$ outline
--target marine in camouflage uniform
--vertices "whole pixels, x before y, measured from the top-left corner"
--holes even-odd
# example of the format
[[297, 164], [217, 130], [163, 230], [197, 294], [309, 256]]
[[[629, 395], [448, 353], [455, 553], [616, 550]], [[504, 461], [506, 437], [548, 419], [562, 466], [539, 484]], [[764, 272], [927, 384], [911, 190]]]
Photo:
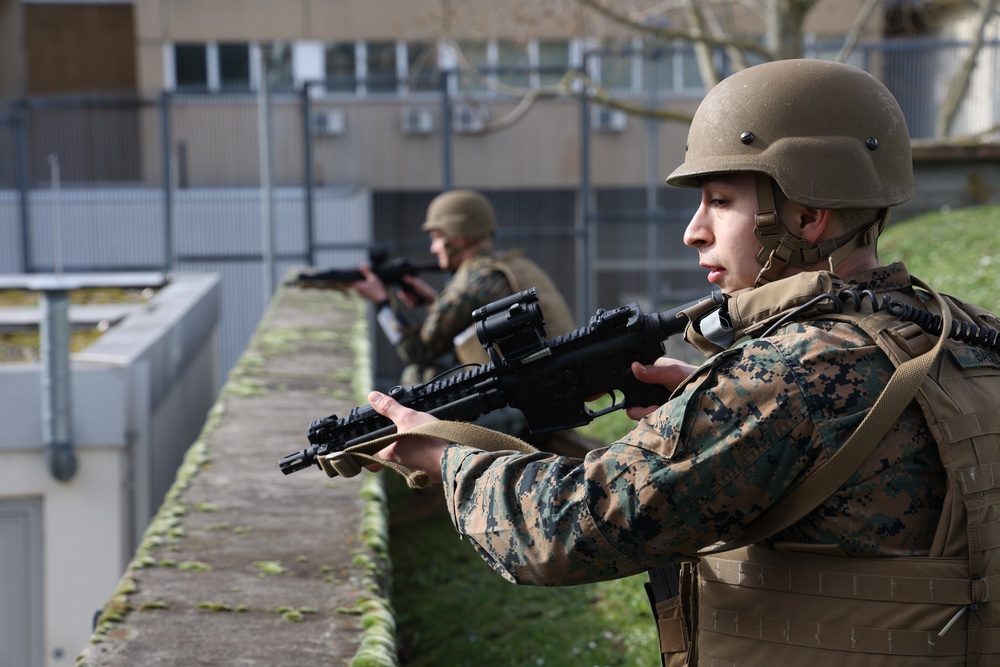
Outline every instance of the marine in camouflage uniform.
[[[475, 310], [525, 289], [535, 288], [545, 321], [546, 335], [551, 339], [576, 328], [569, 307], [549, 276], [518, 250], [495, 255], [492, 240], [497, 229], [492, 204], [480, 193], [470, 190], [452, 190], [437, 196], [430, 204], [422, 227], [431, 237], [431, 250], [438, 258], [441, 268], [455, 272], [438, 295], [424, 282], [409, 276], [408, 285], [428, 303], [426, 315], [421, 323], [402, 327], [391, 306], [385, 286], [367, 267], [360, 267], [367, 280], [354, 284], [362, 296], [377, 303], [378, 321], [406, 365], [401, 377], [403, 386], [424, 383], [462, 363], [487, 364], [489, 358], [476, 337], [473, 316]], [[476, 423], [519, 436], [528, 435], [527, 423], [519, 411], [508, 408], [485, 415]], [[562, 440], [572, 440], [567, 446], [592, 448], [592, 444], [563, 433]], [[404, 291], [399, 298], [408, 298]]]
[[485, 248], [463, 261], [437, 297], [427, 308], [426, 318], [420, 324], [402, 329], [402, 337], [395, 345], [396, 351], [407, 365], [401, 378], [402, 385], [411, 385], [428, 381], [436, 375], [456, 365], [453, 355], [455, 338], [473, 326], [472, 313], [479, 308], [513, 293], [510, 285], [502, 273], [496, 271], [487, 260], [492, 257], [492, 249]]
[[[794, 322], [768, 337], [747, 341], [713, 357], [678, 388], [670, 401], [645, 418], [623, 439], [578, 461], [549, 456], [483, 452], [456, 445], [447, 448], [443, 461], [444, 492], [459, 532], [470, 537], [484, 559], [510, 582], [545, 585], [571, 585], [634, 575], [683, 558], [717, 542], [730, 542], [798, 480], [809, 474], [834, 453], [860, 423], [894, 371], [893, 365], [864, 332], [846, 323]], [[912, 403], [872, 456], [841, 489], [800, 522], [777, 536], [772, 541], [834, 545], [850, 556], [927, 556], [940, 513], [945, 479], [935, 444], [917, 405]], [[909, 277], [903, 265], [897, 264], [852, 278], [858, 288], [910, 292]]]
[[[697, 369], [668, 359], [659, 369], [632, 365], [637, 378], [660, 381], [675, 390], [668, 402], [649, 411], [626, 437], [580, 460], [537, 453], [488, 452], [443, 441], [397, 442], [378, 455], [441, 477], [453, 522], [490, 566], [511, 582], [555, 586], [597, 582], [657, 570], [678, 560], [697, 560], [696, 592], [682, 592], [681, 615], [696, 622], [696, 635], [676, 630], [676, 618], [659, 616], [664, 663], [740, 667], [744, 665], [843, 665], [918, 666], [1000, 664], [1000, 621], [990, 588], [1000, 576], [1000, 504], [997, 498], [1000, 354], [968, 344], [938, 340], [936, 364], [866, 457], [838, 488], [796, 519], [745, 548], [732, 546], [830, 461], [853, 436], [891, 380], [901, 375], [888, 329], [870, 329], [871, 316], [832, 316], [811, 312], [718, 346], [704, 323], [689, 327], [685, 338], [713, 356]], [[702, 203], [685, 232], [685, 243], [697, 249], [712, 281], [725, 292], [733, 321], [744, 296], [758, 297], [762, 322], [793, 311], [788, 293], [806, 279], [823, 277], [940, 314], [941, 308], [924, 308], [929, 293], [953, 315], [997, 327], [998, 317], [918, 287], [902, 263], [880, 267], [874, 246], [892, 208], [913, 196], [912, 165], [906, 122], [892, 95], [872, 76], [851, 66], [821, 61], [791, 60], [758, 65], [726, 78], [709, 93], [693, 119], [684, 163], [668, 177], [669, 184], [702, 189]], [[370, 403], [405, 431], [434, 420], [373, 393]], [[668, 382], [667, 370], [689, 372], [686, 379]], [[721, 543], [735, 555], [705, 552]], [[678, 634], [664, 643], [664, 630]]]

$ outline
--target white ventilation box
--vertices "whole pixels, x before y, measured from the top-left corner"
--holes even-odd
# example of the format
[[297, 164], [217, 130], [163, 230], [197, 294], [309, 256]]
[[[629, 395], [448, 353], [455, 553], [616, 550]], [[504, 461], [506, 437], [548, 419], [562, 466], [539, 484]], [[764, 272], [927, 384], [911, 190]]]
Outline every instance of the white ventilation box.
[[454, 107], [452, 113], [453, 129], [456, 133], [463, 134], [469, 134], [480, 133], [484, 131], [488, 119], [486, 111], [469, 105], [459, 104]]
[[316, 109], [311, 111], [310, 118], [310, 130], [312, 135], [319, 136], [339, 136], [345, 133], [346, 127], [346, 120], [343, 110], [339, 109]]
[[402, 109], [400, 117], [400, 126], [403, 134], [409, 136], [424, 136], [432, 134], [434, 130], [434, 119], [432, 111], [427, 108], [409, 107]]
[[627, 115], [624, 111], [601, 106], [596, 106], [591, 108], [591, 126], [595, 131], [605, 133], [619, 133], [624, 132], [627, 127]]

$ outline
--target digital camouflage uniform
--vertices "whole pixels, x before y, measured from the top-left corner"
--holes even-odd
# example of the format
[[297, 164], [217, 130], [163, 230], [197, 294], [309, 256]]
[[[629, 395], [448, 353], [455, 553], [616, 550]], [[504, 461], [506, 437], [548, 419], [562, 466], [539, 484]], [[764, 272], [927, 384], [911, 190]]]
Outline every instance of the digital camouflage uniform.
[[477, 309], [512, 294], [511, 287], [505, 277], [483, 260], [490, 258], [489, 250], [485, 250], [465, 260], [444, 287], [435, 301], [429, 305], [426, 318], [421, 324], [403, 330], [403, 338], [396, 346], [397, 352], [407, 365], [402, 378], [403, 384], [411, 385], [430, 380], [435, 375], [456, 365], [451, 361], [442, 364], [438, 361], [453, 351], [455, 338], [473, 324], [472, 313]]
[[[446, 450], [443, 469], [445, 497], [458, 531], [472, 539], [483, 558], [504, 577], [519, 584], [570, 585], [635, 575], [738, 535], [793, 484], [823, 463], [857, 427], [893, 372], [893, 364], [865, 334], [850, 324], [819, 321], [789, 324], [767, 338], [743, 342], [709, 360], [680, 387], [670, 401], [642, 420], [630, 434], [603, 450], [592, 451], [583, 461], [546, 455], [485, 453], [455, 445]], [[935, 444], [920, 410], [912, 403], [871, 456], [840, 490], [775, 540], [837, 545], [845, 554], [859, 556], [927, 556], [942, 506], [945, 477]], [[860, 288], [911, 293], [908, 272], [900, 263], [852, 279]], [[905, 512], [883, 511], [904, 506]], [[490, 466], [499, 457], [504, 465]]]
[[[890, 210], [914, 197], [910, 140], [904, 115], [889, 90], [871, 74], [845, 64], [794, 58], [756, 65], [730, 75], [710, 90], [693, 117], [682, 163], [666, 180], [671, 185], [701, 189], [718, 174], [753, 174], [757, 203], [752, 225], [761, 269], [753, 284], [728, 295], [727, 309], [686, 332], [689, 342], [714, 355], [626, 437], [579, 460], [541, 454], [489, 454], [455, 445], [445, 449], [442, 471], [446, 500], [458, 531], [469, 536], [484, 559], [505, 578], [522, 584], [573, 585], [648, 572], [663, 664], [732, 667], [879, 665], [883, 667], [964, 667], [1000, 664], [1000, 425], [1000, 358], [995, 342], [1000, 318], [932, 291], [896, 264], [842, 277], [899, 303], [905, 311], [793, 313], [795, 299], [827, 293], [800, 289], [824, 267], [867, 266]], [[798, 227], [785, 219], [786, 200], [808, 210], [835, 212], [837, 224], [797, 236]], [[931, 313], [969, 328], [976, 338], [935, 335]], [[713, 261], [711, 236], [690, 242]], [[673, 591], [664, 573], [685, 559]], [[798, 222], [819, 225], [821, 217], [811, 214]]]

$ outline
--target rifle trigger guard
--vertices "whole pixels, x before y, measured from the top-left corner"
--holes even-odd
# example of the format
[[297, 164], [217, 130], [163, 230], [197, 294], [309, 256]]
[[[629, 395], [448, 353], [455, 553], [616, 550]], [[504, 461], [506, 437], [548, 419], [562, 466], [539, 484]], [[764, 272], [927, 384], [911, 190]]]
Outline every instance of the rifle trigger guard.
[[333, 477], [337, 475], [346, 478], [357, 476], [363, 469], [355, 457], [350, 453], [345, 451], [338, 451], [318, 458], [319, 465], [329, 477]]

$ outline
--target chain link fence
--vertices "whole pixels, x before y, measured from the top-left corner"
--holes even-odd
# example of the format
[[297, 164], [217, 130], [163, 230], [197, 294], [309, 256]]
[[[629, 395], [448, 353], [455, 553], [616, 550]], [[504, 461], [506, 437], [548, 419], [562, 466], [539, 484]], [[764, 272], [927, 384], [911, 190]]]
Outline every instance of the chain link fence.
[[[697, 193], [666, 186], [663, 178], [682, 159], [687, 125], [627, 113], [581, 97], [582, 80], [598, 71], [606, 90], [630, 104], [693, 112], [705, 92], [686, 46], [668, 45], [650, 49], [599, 50], [586, 55], [576, 85], [527, 105], [522, 92], [534, 82], [554, 83], [558, 73], [510, 68], [475, 72], [448, 71], [413, 86], [371, 85], [365, 94], [331, 79], [268, 93], [160, 93], [130, 96], [31, 98], [0, 104], [0, 272], [210, 271], [222, 274], [223, 306], [220, 371], [224, 374], [238, 358], [276, 286], [297, 267], [354, 267], [374, 244], [387, 246], [391, 255], [429, 260], [427, 236], [419, 230], [428, 202], [440, 191], [457, 186], [479, 189], [492, 199], [498, 215], [498, 248], [521, 248], [552, 275], [583, 325], [595, 309], [635, 301], [648, 309], [663, 309], [705, 294], [709, 287], [693, 253], [682, 244], [683, 229], [698, 203]], [[915, 139], [932, 137], [943, 93], [967, 52], [967, 44], [923, 39], [857, 45], [849, 61], [878, 75], [898, 97]], [[953, 121], [953, 134], [996, 133], [1000, 115], [1000, 47], [989, 41], [980, 54], [966, 104]], [[388, 383], [398, 375], [399, 363], [381, 339], [375, 347], [376, 377]], [[813, 44], [809, 56], [833, 57], [840, 45]]]

